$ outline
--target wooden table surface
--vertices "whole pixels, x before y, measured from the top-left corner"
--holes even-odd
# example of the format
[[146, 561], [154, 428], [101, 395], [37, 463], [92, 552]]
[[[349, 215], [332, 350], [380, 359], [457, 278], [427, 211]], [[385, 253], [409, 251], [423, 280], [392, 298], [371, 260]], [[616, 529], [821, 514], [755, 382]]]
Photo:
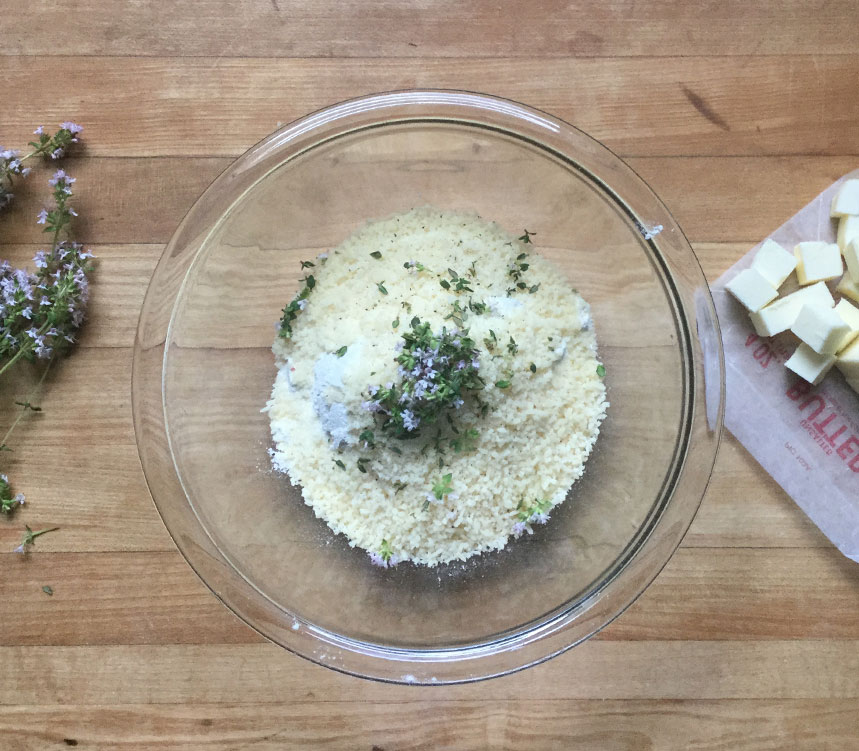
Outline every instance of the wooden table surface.
[[[176, 551], [150, 500], [137, 457], [130, 404], [132, 345], [139, 309], [152, 270], [177, 223], [203, 189], [234, 158], [285, 121], [359, 93], [410, 87], [464, 88], [502, 95], [543, 108], [585, 129], [621, 155], [655, 188], [686, 230], [710, 280], [859, 160], [859, 4], [854, 0], [611, 0], [522, 2], [465, 0], [198, 0], [186, 3], [145, 0], [0, 0], [0, 144], [23, 147], [35, 125], [72, 119], [85, 125], [85, 145], [65, 166], [78, 180], [79, 235], [99, 256], [90, 321], [76, 351], [53, 370], [40, 400], [45, 411], [21, 424], [2, 466], [29, 498], [27, 508], [0, 523], [0, 747], [4, 751], [59, 749], [367, 749], [859, 749], [859, 566], [842, 557], [733, 438], [725, 435], [710, 488], [684, 544], [654, 584], [627, 613], [597, 637], [555, 660], [519, 674], [478, 684], [443, 688], [396, 687], [354, 679], [311, 664], [264, 641], [215, 600]], [[15, 206], [0, 218], [0, 255], [24, 264], [43, 239], [34, 221], [49, 173], [43, 168], [20, 191]], [[24, 524], [60, 527], [27, 557], [12, 553]], [[4, 425], [30, 377], [25, 368], [1, 385]]]

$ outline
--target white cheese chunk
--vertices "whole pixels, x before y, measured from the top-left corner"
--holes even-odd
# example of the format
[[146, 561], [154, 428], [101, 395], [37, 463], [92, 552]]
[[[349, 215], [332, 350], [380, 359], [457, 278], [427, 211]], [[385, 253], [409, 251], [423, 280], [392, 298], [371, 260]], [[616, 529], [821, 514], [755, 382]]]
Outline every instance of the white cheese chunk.
[[837, 243], [842, 252], [854, 239], [859, 238], [859, 216], [851, 215], [840, 217], [837, 238]]
[[836, 352], [840, 352], [846, 348], [859, 334], [859, 309], [845, 299], [841, 299], [835, 307], [834, 310], [849, 327], [849, 330], [838, 344], [836, 348]]
[[835, 290], [842, 295], [851, 299], [859, 303], [859, 283], [854, 282], [851, 278], [849, 274], [845, 274], [839, 282]]
[[843, 266], [839, 247], [833, 244], [813, 241], [815, 242], [802, 242], [796, 245], [794, 252], [798, 262], [796, 269], [799, 283], [805, 285], [819, 281], [825, 281], [840, 276], [843, 270]]
[[808, 304], [804, 304], [791, 328], [792, 332], [818, 354], [833, 355], [837, 352], [838, 346], [841, 341], [850, 331], [850, 327], [833, 308]]
[[851, 179], [844, 182], [837, 193], [832, 199], [830, 217], [840, 217], [850, 215], [859, 215], [859, 179]]
[[837, 360], [836, 364], [838, 368], [848, 380], [854, 380], [859, 379], [859, 339], [855, 339], [852, 343], [839, 354]]
[[834, 306], [834, 300], [829, 290], [824, 282], [820, 282], [804, 287], [769, 304], [756, 313], [751, 313], [750, 317], [756, 332], [760, 336], [774, 336], [789, 329], [793, 324], [803, 305], [807, 303], [830, 307]]
[[756, 312], [777, 297], [778, 293], [775, 287], [762, 276], [759, 271], [749, 268], [739, 272], [725, 287], [749, 312]]
[[843, 252], [848, 274], [854, 283], [859, 283], [859, 238], [854, 238], [846, 247]]
[[751, 267], [755, 269], [776, 288], [780, 287], [797, 265], [796, 257], [774, 241], [767, 239], [756, 253]]
[[821, 381], [836, 362], [835, 355], [821, 355], [815, 352], [806, 343], [801, 343], [797, 349], [784, 365], [805, 380], [815, 385]]

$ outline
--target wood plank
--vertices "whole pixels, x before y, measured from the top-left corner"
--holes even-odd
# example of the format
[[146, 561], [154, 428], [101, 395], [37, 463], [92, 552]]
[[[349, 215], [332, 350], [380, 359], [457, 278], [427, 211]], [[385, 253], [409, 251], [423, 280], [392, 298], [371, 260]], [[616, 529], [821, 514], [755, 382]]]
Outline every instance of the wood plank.
[[[203, 0], [194, 4], [130, 3], [118, 11], [95, 0], [81, 2], [38, 0], [31, 2], [7, 2], [0, 26], [4, 54], [51, 55], [209, 55], [238, 54], [257, 56], [281, 55], [322, 57], [391, 56], [515, 56], [520, 57], [627, 56], [668, 52], [677, 55], [714, 54], [718, 55], [841, 52], [856, 52], [856, 5], [849, 0], [815, 1], [783, 0], [777, 3], [750, 4], [735, 0], [681, 4], [662, 0], [642, 4], [623, 0], [595, 3], [542, 0], [533, 3], [433, 0], [422, 0], [404, 5], [386, 0], [348, 0], [334, 5], [316, 0], [275, 1], [243, 4], [239, 13], [227, 0]], [[63, 25], [43, 23], [48, 14], [63, 18]]]
[[859, 75], [859, 55], [778, 57], [728, 58], [696, 57], [681, 61], [662, 57], [627, 59], [560, 59], [549, 64], [539, 59], [469, 59], [363, 60], [134, 58], [5, 58], [3, 77], [17, 104], [4, 117], [4, 141], [26, 143], [34, 127], [71, 118], [85, 126], [85, 151], [90, 156], [237, 156], [285, 122], [359, 94], [407, 88], [443, 88], [485, 91], [526, 103], [573, 123], [623, 156], [774, 155], [794, 154], [827, 155], [859, 154], [859, 100], [852, 94]]
[[0, 705], [90, 705], [235, 703], [268, 705], [299, 701], [326, 703], [340, 701], [377, 702], [472, 699], [477, 688], [483, 700], [515, 700], [533, 707], [549, 699], [827, 699], [859, 699], [859, 642], [833, 640], [740, 642], [612, 642], [591, 640], [552, 660], [523, 672], [474, 685], [424, 687], [391, 685], [359, 680], [319, 666], [313, 666], [271, 644], [189, 646], [183, 645], [60, 647], [0, 647]]
[[[856, 167], [855, 157], [709, 157], [669, 158], [629, 158], [628, 163], [650, 184], [676, 217], [691, 242], [738, 242], [765, 237], [833, 182]], [[67, 170], [78, 178], [75, 204], [81, 215], [77, 228], [77, 239], [92, 244], [166, 243], [180, 221], [208, 184], [231, 163], [227, 158], [195, 158], [81, 158], [68, 160]], [[46, 195], [31, 179], [11, 210], [3, 217], [3, 243], [41, 243], [44, 237], [34, 220]], [[156, 186], [144, 191], [140, 186]], [[47, 176], [39, 173], [37, 181]]]
[[486, 749], [644, 749], [666, 751], [682, 746], [709, 751], [779, 751], [788, 748], [822, 751], [832, 747], [849, 748], [859, 737], [855, 722], [859, 706], [857, 699], [712, 701], [576, 700], [551, 699], [539, 702], [516, 700], [481, 701], [477, 696], [468, 700], [442, 701], [428, 699], [392, 702], [304, 701], [264, 705], [238, 704], [23, 707], [0, 707], [0, 744], [8, 751], [47, 751], [76, 745], [89, 751], [161, 751], [165, 748], [222, 751], [251, 748], [255, 751], [302, 750], [324, 742], [325, 748], [352, 751], [357, 748], [476, 751]]
[[[136, 446], [130, 415], [130, 349], [85, 347], [75, 350], [70, 358], [61, 361], [36, 400], [44, 412], [26, 417], [10, 442], [15, 452], [4, 455], [3, 466], [17, 488], [26, 493], [31, 504], [16, 520], [0, 520], [0, 549], [16, 545], [23, 522], [35, 527], [60, 525], [64, 532], [44, 541], [51, 549], [66, 552], [128, 550], [172, 550], [172, 545], [152, 505], [136, 456]], [[730, 435], [725, 435], [711, 485], [684, 545], [691, 547], [829, 547], [830, 543]], [[9, 425], [17, 409], [12, 402], [25, 396], [34, 377], [24, 368], [0, 386], [0, 424]], [[52, 452], [52, 461], [44, 462], [45, 451]], [[131, 331], [132, 320], [122, 326]]]
[[[148, 244], [112, 245], [94, 244], [89, 247], [96, 256], [96, 271], [92, 276], [92, 281], [88, 320], [79, 337], [77, 347], [129, 347], [133, 346], [141, 305], [153, 271], [164, 250], [164, 244]], [[734, 243], [694, 243], [693, 248], [707, 276], [711, 281], [715, 279], [754, 245], [756, 240]], [[32, 256], [43, 246], [35, 243], [15, 244], [0, 244], [0, 258], [9, 260], [16, 267], [32, 267]]]
[[[205, 588], [177, 552], [76, 554], [52, 552], [61, 534], [39, 540], [38, 550], [28, 556], [0, 552], [7, 578], [0, 587], [4, 601], [16, 603], [3, 616], [6, 627], [0, 635], [1, 646], [239, 643], [260, 641], [260, 637], [233, 617]], [[859, 568], [835, 550], [680, 549], [645, 594], [614, 623], [597, 636], [597, 640], [622, 641], [656, 640], [859, 639]], [[45, 584], [52, 586], [55, 595], [48, 597], [40, 589]], [[85, 620], [73, 617], [83, 606], [87, 613]]]

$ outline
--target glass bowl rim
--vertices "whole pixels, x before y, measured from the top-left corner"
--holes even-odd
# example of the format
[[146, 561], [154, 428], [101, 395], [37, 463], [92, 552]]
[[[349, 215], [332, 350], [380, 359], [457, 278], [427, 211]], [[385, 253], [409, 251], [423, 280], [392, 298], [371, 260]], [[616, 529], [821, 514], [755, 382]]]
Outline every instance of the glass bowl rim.
[[[636, 600], [670, 559], [691, 524], [709, 482], [720, 438], [724, 410], [725, 370], [717, 317], [700, 264], [679, 225], [644, 180], [613, 152], [581, 130], [549, 114], [508, 99], [465, 91], [427, 89], [384, 92], [347, 100], [316, 111], [278, 129], [245, 152], [217, 177], [193, 204], [166, 247], [151, 279], [138, 323], [132, 374], [132, 401], [138, 450], [150, 495], [176, 546], [203, 582], [235, 615], [269, 640], [313, 662], [352, 675], [395, 683], [446, 684], [473, 681], [507, 674], [550, 659], [602, 630]], [[213, 551], [190, 540], [171, 511], [172, 500], [155, 491], [151, 477], [156, 468], [144, 442], [156, 439], [171, 444], [163, 394], [163, 372], [169, 356], [169, 338], [178, 296], [170, 301], [171, 313], [166, 328], [148, 315], [157, 302], [170, 297], [169, 286], [158, 283], [180, 258], [184, 281], [205, 243], [194, 224], [207, 225], [205, 204], [221, 192], [231, 205], [243, 196], [230, 183], [254, 170], [260, 172], [251, 185], [265, 178], [269, 161], [280, 165], [329, 140], [367, 128], [422, 121], [476, 126], [487, 121], [493, 130], [526, 139], [584, 172], [635, 222], [654, 258], [664, 264], [669, 282], [674, 264], [661, 253], [649, 223], [599, 176], [581, 166], [582, 152], [592, 150], [590, 157], [620, 171], [653, 206], [663, 224], [657, 229], [675, 232], [686, 262], [693, 261], [698, 284], [706, 290], [703, 305], [708, 332], [717, 347], [718, 402], [710, 416], [700, 405], [705, 396], [703, 383], [696, 388], [696, 371], [702, 368], [695, 346], [701, 338], [684, 316], [680, 299], [675, 299], [675, 317], [686, 329], [690, 349], [682, 358], [691, 381], [684, 408], [688, 407], [686, 436], [701, 434], [702, 419], [710, 424], [704, 434], [709, 450], [705, 450], [700, 438], [675, 459], [677, 478], [658, 508], [656, 503], [634, 537], [615, 561], [610, 574], [599, 580], [571, 607], [568, 602], [511, 634], [474, 644], [448, 648], [414, 649], [363, 642], [316, 626], [267, 597], [235, 567], [225, 575], [224, 565], [233, 566], [200, 522], [200, 529], [222, 560], [212, 562]], [[676, 498], [677, 483], [689, 470], [690, 449], [703, 454], [705, 476], [691, 496]], [[164, 341], [161, 368], [156, 385], [152, 366], [142, 355], [153, 332]], [[142, 401], [160, 389], [156, 430], [143, 419]], [[670, 509], [676, 517], [669, 538], [652, 535]], [[247, 605], [247, 591], [234, 598], [234, 586], [250, 587], [262, 601]], [[624, 588], [620, 575], [636, 568], [637, 586]], [[181, 251], [192, 238], [197, 249], [181, 258]], [[290, 626], [274, 622], [278, 612], [292, 621]], [[223, 221], [226, 211], [211, 225], [208, 235]], [[172, 447], [168, 451], [178, 478]], [[561, 149], [553, 148], [550, 139], [560, 141]], [[183, 501], [194, 509], [186, 494]]]

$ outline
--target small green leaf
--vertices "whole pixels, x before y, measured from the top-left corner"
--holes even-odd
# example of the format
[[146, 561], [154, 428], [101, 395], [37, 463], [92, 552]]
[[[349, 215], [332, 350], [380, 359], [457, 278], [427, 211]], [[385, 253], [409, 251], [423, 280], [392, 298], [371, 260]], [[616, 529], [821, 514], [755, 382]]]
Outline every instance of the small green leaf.
[[371, 257], [378, 260], [382, 258], [382, 255], [380, 251], [375, 251], [370, 253]]
[[377, 287], [380, 292], [384, 295], [387, 295], [388, 293], [387, 289], [384, 286], [384, 281], [382, 282], [377, 283]]
[[316, 281], [313, 275], [308, 275], [305, 281], [308, 288], [312, 290], [315, 287]]
[[347, 346], [345, 345], [341, 347], [334, 353], [338, 357], [342, 357], [346, 354], [347, 350]]
[[601, 378], [605, 376], [606, 372], [604, 365], [600, 364], [599, 364], [596, 369], [597, 375]]
[[14, 403], [19, 406], [20, 406], [26, 410], [30, 410], [36, 412], [42, 411], [42, 408], [37, 406], [32, 405], [29, 401], [24, 402], [16, 401]]
[[539, 289], [540, 287], [540, 283], [533, 285], [529, 288], [529, 293], [532, 294], [536, 293]]
[[496, 387], [500, 389], [505, 389], [509, 388], [511, 384], [509, 380], [500, 380], [495, 383]]
[[346, 470], [346, 466], [342, 460], [338, 459], [337, 459], [333, 461], [337, 466], [343, 470]]
[[52, 596], [54, 592], [51, 586], [47, 585], [45, 585], [41, 587], [41, 588], [44, 593], [49, 596]]
[[306, 261], [302, 260], [301, 262], [300, 260], [300, 265], [301, 269], [309, 268], [310, 267], [314, 267], [315, 265], [314, 263], [310, 261]]
[[535, 364], [535, 363], [532, 362], [529, 366], [529, 371], [530, 369], [531, 373], [535, 373], [537, 372], [537, 368]]
[[523, 252], [518, 255], [516, 259], [518, 261], [525, 260], [523, 259], [527, 258], [528, 254]]
[[450, 290], [451, 286], [449, 282], [445, 279], [441, 279], [440, 282], [440, 286], [446, 290]]
[[395, 484], [395, 495], [396, 495], [402, 490], [407, 487], [407, 483], [399, 482]]
[[396, 446], [389, 446], [390, 450], [394, 453], [398, 455], [402, 455], [402, 450]]
[[411, 319], [410, 325], [414, 330], [416, 328], [420, 325], [420, 321], [419, 317], [416, 316]]
[[393, 321], [392, 322], [392, 327], [393, 329], [397, 329], [400, 323], [399, 318], [397, 318]]
[[356, 463], [359, 471], [363, 473], [367, 473], [366, 464], [370, 460], [361, 456]]

